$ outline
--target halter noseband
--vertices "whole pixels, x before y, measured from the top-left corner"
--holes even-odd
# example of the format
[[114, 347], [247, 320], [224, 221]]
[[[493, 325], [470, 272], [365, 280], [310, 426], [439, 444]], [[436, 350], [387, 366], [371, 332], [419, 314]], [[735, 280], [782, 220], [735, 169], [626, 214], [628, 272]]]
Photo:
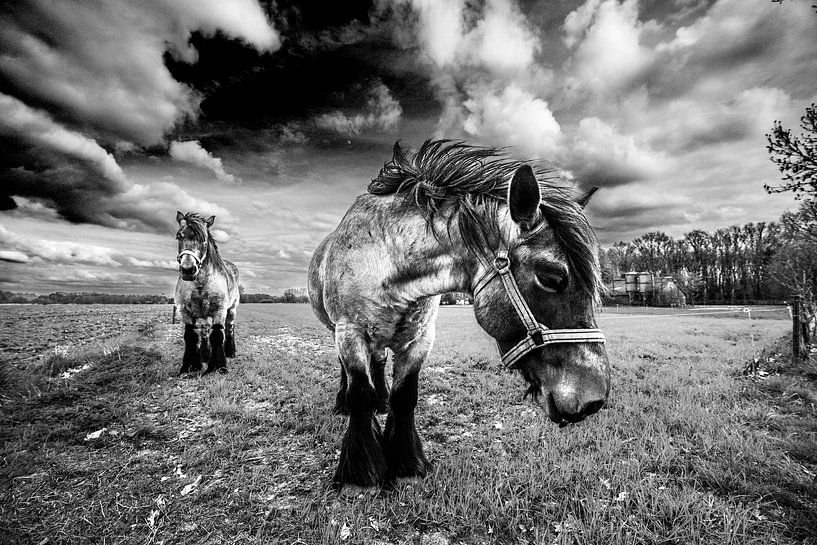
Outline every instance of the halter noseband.
[[184, 249], [178, 254], [177, 258], [177, 262], [181, 262], [183, 256], [188, 255], [192, 257], [196, 264], [196, 268], [200, 268], [203, 260], [206, 255], [206, 248], [205, 250], [205, 254], [200, 258], [197, 253], [192, 250], [188, 249]]
[[[507, 250], [498, 251], [490, 269], [483, 275], [475, 285], [473, 291], [474, 298], [483, 289], [498, 275], [501, 280], [504, 288], [517, 314], [527, 330], [526, 336], [505, 353], [501, 355], [501, 361], [506, 368], [510, 368], [528, 353], [545, 345], [560, 343], [605, 343], [605, 337], [600, 329], [550, 329], [537, 321], [521, 294], [520, 290], [510, 269], [510, 261]], [[526, 239], [532, 236], [535, 232], [529, 235]]]

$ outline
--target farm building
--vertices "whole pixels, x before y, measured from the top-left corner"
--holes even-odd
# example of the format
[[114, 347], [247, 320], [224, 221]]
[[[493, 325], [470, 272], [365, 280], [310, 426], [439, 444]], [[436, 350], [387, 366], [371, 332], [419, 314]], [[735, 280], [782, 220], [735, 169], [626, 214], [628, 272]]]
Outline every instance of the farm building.
[[614, 299], [634, 305], [666, 306], [681, 307], [686, 306], [686, 297], [672, 276], [663, 276], [647, 271], [639, 272], [631, 271], [621, 275], [621, 279], [613, 279], [609, 292]]

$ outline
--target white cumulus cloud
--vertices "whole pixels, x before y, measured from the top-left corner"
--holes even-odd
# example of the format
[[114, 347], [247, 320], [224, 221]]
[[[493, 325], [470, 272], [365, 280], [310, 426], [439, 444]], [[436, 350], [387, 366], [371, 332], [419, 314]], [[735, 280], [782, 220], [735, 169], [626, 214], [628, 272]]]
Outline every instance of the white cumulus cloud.
[[378, 82], [369, 89], [365, 112], [348, 115], [340, 111], [335, 111], [318, 116], [315, 120], [316, 125], [321, 128], [334, 131], [340, 134], [348, 136], [357, 135], [364, 129], [379, 128], [384, 130], [394, 128], [402, 117], [402, 108], [399, 103], [391, 94], [388, 88], [383, 83]]
[[512, 146], [530, 156], [541, 157], [549, 157], [558, 151], [561, 139], [561, 128], [545, 101], [514, 85], [511, 84], [500, 91], [484, 88], [473, 89], [469, 92], [470, 98], [465, 101], [463, 105], [466, 112], [462, 125], [465, 132], [472, 137], [492, 145]]
[[199, 142], [195, 140], [189, 141], [172, 141], [169, 147], [169, 153], [171, 157], [177, 160], [198, 166], [213, 172], [218, 180], [230, 183], [236, 182], [235, 176], [227, 173], [224, 169], [221, 159], [215, 157], [209, 152], [203, 148]]

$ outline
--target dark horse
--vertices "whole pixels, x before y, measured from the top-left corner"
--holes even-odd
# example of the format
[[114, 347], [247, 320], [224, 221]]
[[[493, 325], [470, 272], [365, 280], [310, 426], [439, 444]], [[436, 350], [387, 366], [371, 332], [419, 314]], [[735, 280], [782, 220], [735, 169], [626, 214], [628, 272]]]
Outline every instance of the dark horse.
[[234, 324], [236, 310], [239, 303], [239, 272], [234, 264], [221, 258], [216, 242], [208, 230], [214, 224], [215, 217], [204, 218], [193, 212], [186, 214], [177, 211], [176, 220], [180, 224], [176, 237], [178, 244], [178, 260], [180, 274], [175, 291], [175, 305], [185, 325], [184, 337], [185, 347], [181, 373], [202, 370], [202, 360], [208, 363], [205, 375], [214, 371], [227, 373], [226, 358], [235, 356]]
[[[596, 328], [594, 310], [600, 287], [596, 239], [582, 211], [593, 190], [576, 199], [563, 188], [537, 177], [529, 163], [512, 160], [498, 150], [445, 141], [426, 141], [417, 153], [408, 156], [395, 144], [394, 155], [369, 186], [369, 193], [358, 197], [336, 229], [318, 246], [309, 267], [309, 293], [313, 311], [333, 333], [342, 369], [336, 411], [350, 415], [334, 483], [375, 486], [399, 477], [424, 476], [429, 466], [413, 420], [418, 397], [418, 373], [432, 346], [440, 294], [456, 291], [472, 293], [477, 323], [497, 341], [505, 365], [519, 369], [529, 385], [528, 391], [555, 423], [576, 422], [599, 410], [608, 398], [611, 371], [601, 332]], [[393, 380], [390, 394], [384, 375], [385, 349], [393, 351]], [[382, 433], [374, 414], [380, 407], [390, 410]]]

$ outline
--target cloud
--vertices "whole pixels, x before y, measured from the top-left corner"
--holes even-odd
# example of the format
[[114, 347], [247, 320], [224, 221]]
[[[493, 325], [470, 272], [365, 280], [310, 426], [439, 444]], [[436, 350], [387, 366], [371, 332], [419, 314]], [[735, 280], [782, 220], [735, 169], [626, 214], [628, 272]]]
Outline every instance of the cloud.
[[[437, 137], [463, 137], [480, 144], [518, 147], [521, 152], [539, 157], [552, 155], [561, 142], [560, 127], [541, 91], [551, 85], [551, 73], [536, 60], [543, 48], [537, 32], [527, 20], [514, 0], [489, 0], [480, 6], [462, 2], [440, 3], [415, 0], [408, 3], [417, 16], [411, 27], [424, 58], [438, 99], [443, 105], [436, 132]], [[407, 21], [397, 21], [401, 32]]]
[[14, 250], [0, 250], [0, 261], [3, 261], [17, 263], [26, 263], [30, 261], [30, 257], [26, 254], [20, 251]]
[[171, 270], [177, 271], [178, 267], [178, 262], [171, 260], [141, 259], [129, 256], [123, 257], [123, 263], [133, 267], [150, 269]]
[[[14, 209], [16, 196], [38, 201], [72, 222], [88, 222], [118, 228], [145, 228], [162, 231], [172, 226], [172, 212], [164, 209], [167, 203], [180, 209], [225, 210], [190, 195], [174, 185], [165, 183], [133, 184], [111, 150], [132, 151], [141, 146], [161, 143], [167, 131], [182, 119], [197, 117], [201, 95], [173, 79], [164, 61], [167, 54], [190, 63], [198, 56], [190, 41], [193, 31], [212, 36], [217, 32], [242, 41], [261, 52], [275, 51], [280, 45], [280, 38], [255, 0], [237, 0], [233, 2], [180, 0], [175, 2], [110, 0], [83, 2], [77, 5], [57, 4], [37, 0], [0, 12], [0, 78], [4, 81], [0, 102], [0, 176], [3, 180], [0, 196], [4, 209]], [[181, 155], [214, 171], [221, 180], [231, 180], [216, 159], [182, 147]], [[149, 207], [139, 200], [144, 196], [155, 206]]]
[[280, 46], [280, 39], [255, 0], [242, 0], [226, 3], [215, 0], [200, 1], [188, 0], [169, 2], [154, 1], [100, 0], [68, 5], [35, 0], [8, 14], [0, 15], [0, 74], [14, 94], [28, 103], [35, 103], [52, 113], [58, 113], [65, 123], [88, 129], [106, 141], [123, 140], [140, 144], [156, 144], [179, 119], [196, 116], [200, 99], [198, 93], [173, 79], [164, 62], [164, 54], [169, 53], [188, 62], [195, 62], [197, 54], [188, 41], [195, 30], [210, 35], [220, 30], [228, 36], [242, 40], [261, 51], [273, 51]]
[[32, 109], [16, 98], [0, 93], [0, 126], [6, 131], [14, 133], [21, 139], [35, 146], [44, 148], [78, 160], [86, 164], [98, 174], [113, 183], [117, 189], [126, 186], [125, 176], [121, 168], [110, 154], [93, 140], [77, 132], [66, 129], [55, 122], [44, 112]]
[[571, 169], [578, 180], [584, 185], [610, 186], [623, 184], [634, 181], [659, 176], [669, 168], [671, 162], [661, 154], [652, 151], [643, 143], [639, 143], [633, 135], [623, 134], [599, 118], [591, 117], [580, 120], [572, 145], [565, 160], [567, 168]]
[[514, 85], [511, 84], [500, 91], [488, 88], [475, 88], [469, 91], [470, 97], [462, 104], [466, 113], [462, 122], [462, 128], [471, 137], [492, 145], [511, 146], [530, 156], [539, 157], [552, 157], [560, 147], [561, 137], [561, 128], [545, 101]]
[[218, 227], [227, 232], [234, 232], [238, 224], [230, 211], [218, 204], [196, 197], [170, 182], [163, 181], [142, 184], [135, 182], [128, 191], [100, 200], [99, 205], [114, 221], [113, 227], [126, 228], [143, 227], [155, 232], [168, 232], [176, 229], [175, 215], [177, 210], [185, 212], [194, 211], [204, 216], [216, 215]]
[[760, 147], [774, 119], [797, 119], [800, 108], [785, 91], [777, 88], [754, 87], [724, 96], [703, 97], [696, 92], [655, 105], [648, 111], [641, 114], [649, 117], [643, 121], [642, 134], [654, 145], [673, 153], [686, 153], [699, 148], [715, 146], [722, 143], [745, 140], [752, 140]]
[[587, 30], [590, 26], [602, 0], [587, 0], [584, 4], [575, 10], [569, 13], [565, 19], [563, 26], [565, 33], [564, 42], [567, 47], [572, 47], [581, 40]]
[[600, 3], [596, 0], [588, 0], [585, 4], [568, 16], [565, 22], [565, 44], [578, 44], [572, 58], [567, 84], [572, 93], [581, 94], [585, 92], [607, 94], [627, 85], [649, 67], [654, 54], [640, 43], [643, 25], [638, 19], [638, 0], [626, 0], [620, 4], [617, 0], [607, 0]]
[[[459, 50], [462, 39], [464, 22], [463, 15], [465, 0], [453, 0], [449, 2], [438, 2], [434, 0], [411, 0], [408, 2], [419, 15], [417, 30], [418, 38], [423, 49], [433, 63], [438, 66], [444, 66], [453, 60]], [[396, 4], [407, 3], [398, 0]]]
[[218, 180], [229, 183], [234, 183], [236, 180], [235, 176], [227, 173], [224, 169], [221, 159], [215, 157], [202, 147], [200, 143], [194, 139], [190, 141], [174, 141], [170, 143], [169, 150], [170, 156], [176, 160], [192, 164], [213, 172]]
[[394, 128], [399, 121], [402, 114], [402, 109], [400, 105], [391, 94], [388, 88], [380, 81], [370, 87], [366, 104], [366, 112], [349, 116], [339, 111], [323, 114], [315, 119], [316, 125], [320, 128], [333, 131], [346, 136], [358, 135], [363, 129], [378, 128], [384, 130]]
[[24, 255], [25, 259], [19, 262], [44, 261], [52, 263], [66, 263], [70, 264], [79, 263], [119, 267], [120, 263], [114, 259], [114, 251], [109, 248], [89, 244], [53, 241], [31, 238], [11, 232], [0, 225], [0, 245], [19, 255]]
[[536, 35], [514, 2], [506, 0], [488, 0], [482, 17], [475, 26], [463, 39], [461, 46], [461, 52], [469, 64], [483, 67], [494, 75], [512, 75], [525, 70], [533, 64], [535, 55], [540, 49], [541, 45]]

